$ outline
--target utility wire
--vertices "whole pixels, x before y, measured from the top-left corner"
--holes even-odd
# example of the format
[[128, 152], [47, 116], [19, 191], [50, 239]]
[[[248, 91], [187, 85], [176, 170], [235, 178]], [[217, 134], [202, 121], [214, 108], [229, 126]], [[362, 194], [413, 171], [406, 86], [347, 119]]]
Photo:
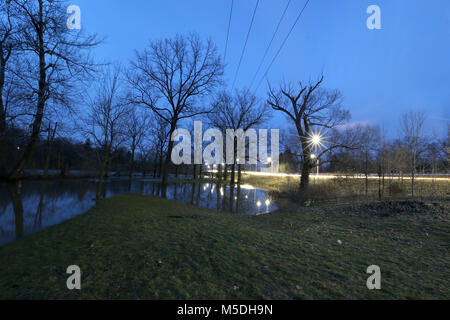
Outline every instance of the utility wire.
[[249, 28], [249, 30], [248, 30], [245, 42], [241, 55], [239, 62], [238, 67], [236, 71], [235, 76], [233, 82], [232, 89], [233, 89], [239, 72], [243, 57], [244, 56], [248, 41], [249, 37], [253, 24], [254, 20], [257, 10], [260, 0], [257, 0], [253, 13], [253, 14]]
[[224, 61], [225, 63], [227, 51], [229, 39], [230, 29], [231, 25], [232, 13], [233, 15], [234, 0], [231, 1], [231, 6], [229, 18], [227, 34], [226, 41], [224, 56]]
[[289, 7], [292, 0], [289, 0], [278, 23], [271, 39], [265, 51], [260, 63], [254, 76], [249, 87], [250, 90], [252, 87], [263, 64], [271, 46], [275, 38], [281, 24], [284, 18], [288, 8]]
[[262, 83], [262, 82], [267, 75], [271, 67], [281, 51], [288, 39], [293, 30], [300, 19], [307, 5], [309, 4], [310, 0], [307, 0], [304, 6], [297, 17], [295, 21], [284, 40], [276, 54], [273, 58], [271, 62], [263, 76], [260, 81], [255, 91], [257, 91]]

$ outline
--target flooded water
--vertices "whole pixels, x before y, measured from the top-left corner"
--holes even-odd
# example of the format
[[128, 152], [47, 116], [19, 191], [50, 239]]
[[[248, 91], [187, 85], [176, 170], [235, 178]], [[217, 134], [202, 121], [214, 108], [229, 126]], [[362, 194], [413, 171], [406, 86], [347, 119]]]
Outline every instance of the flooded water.
[[[81, 180], [23, 181], [14, 184], [0, 183], [0, 245], [16, 240], [84, 213], [94, 206], [97, 185], [95, 181]], [[220, 211], [242, 214], [263, 214], [273, 211], [278, 208], [269, 197], [266, 190], [257, 189], [247, 185], [243, 185], [232, 188], [230, 186], [204, 183], [175, 183], [167, 185], [167, 199]], [[139, 193], [145, 195], [159, 195], [161, 191], [161, 186], [156, 180], [138, 180], [117, 179], [104, 181], [103, 197], [108, 198], [116, 195], [128, 193]]]

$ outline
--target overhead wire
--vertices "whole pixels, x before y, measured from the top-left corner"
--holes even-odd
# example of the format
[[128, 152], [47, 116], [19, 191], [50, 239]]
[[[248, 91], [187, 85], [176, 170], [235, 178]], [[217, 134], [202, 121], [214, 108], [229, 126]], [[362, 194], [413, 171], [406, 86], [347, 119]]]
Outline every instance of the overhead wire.
[[232, 90], [234, 88], [237, 78], [241, 65], [245, 52], [247, 45], [248, 41], [252, 28], [256, 14], [260, 0], [257, 0], [253, 13], [251, 21], [247, 34], [243, 49], [241, 54], [237, 69], [235, 74], [232, 86]]
[[283, 48], [292, 32], [300, 19], [303, 13], [310, 1], [311, 0], [307, 0], [305, 4], [294, 22], [288, 33], [284, 39], [280, 47], [273, 58], [266, 71], [258, 84], [255, 91], [257, 91], [261, 85], [264, 79], [267, 75], [270, 70], [270, 69], [278, 56]]
[[292, 0], [289, 0], [279, 20], [275, 30], [269, 43], [265, 51], [255, 74], [250, 84], [249, 89], [251, 89], [264, 62], [275, 38], [288, 9]]
[[225, 47], [224, 58], [224, 62], [226, 59], [227, 51], [228, 47], [229, 39], [231, 24], [232, 16], [233, 14], [234, 0], [231, 1], [231, 6], [229, 18], [228, 25], [226, 41]]

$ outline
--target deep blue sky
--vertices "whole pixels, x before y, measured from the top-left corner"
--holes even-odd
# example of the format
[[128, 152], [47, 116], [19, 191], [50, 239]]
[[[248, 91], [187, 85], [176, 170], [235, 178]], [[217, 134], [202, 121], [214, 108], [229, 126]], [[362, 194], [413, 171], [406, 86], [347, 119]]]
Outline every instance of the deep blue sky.
[[[276, 84], [283, 78], [288, 81], [309, 80], [324, 72], [327, 87], [341, 90], [345, 99], [345, 105], [352, 113], [352, 122], [362, 122], [382, 125], [391, 135], [397, 135], [400, 114], [410, 109], [424, 111], [428, 117], [426, 128], [428, 134], [436, 133], [445, 137], [450, 119], [450, 0], [339, 0], [311, 0], [302, 17], [268, 75], [271, 82]], [[95, 33], [108, 39], [94, 52], [97, 59], [117, 60], [127, 63], [137, 49], [143, 49], [151, 39], [170, 37], [178, 33], [196, 32], [205, 37], [211, 37], [217, 45], [220, 53], [224, 52], [227, 27], [231, 0], [168, 0], [160, 1], [138, 0], [123, 1], [115, 0], [78, 0], [71, 2], [80, 6], [82, 14], [82, 28], [89, 33]], [[288, 0], [261, 0], [236, 85], [240, 87], [249, 85], [286, 4]], [[235, 73], [256, 0], [235, 0], [227, 58], [226, 78], [230, 87]], [[263, 68], [267, 66], [306, 0], [292, 0], [290, 9], [281, 27]], [[382, 30], [368, 30], [366, 26], [366, 8], [373, 3], [381, 8]], [[256, 93], [262, 98], [266, 98], [266, 82]], [[283, 117], [276, 115], [273, 126], [281, 126]]]

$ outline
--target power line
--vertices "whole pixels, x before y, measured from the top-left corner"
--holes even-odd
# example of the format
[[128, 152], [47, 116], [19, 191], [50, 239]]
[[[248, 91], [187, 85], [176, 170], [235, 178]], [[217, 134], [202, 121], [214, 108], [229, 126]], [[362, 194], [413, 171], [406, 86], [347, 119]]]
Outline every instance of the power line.
[[293, 30], [300, 19], [307, 5], [309, 4], [310, 0], [307, 0], [304, 6], [297, 17], [295, 21], [284, 40], [279, 49], [272, 60], [266, 71], [260, 81], [255, 91], [257, 91], [262, 83], [262, 82], [267, 75], [271, 67], [281, 51], [288, 39]]
[[281, 24], [284, 18], [288, 8], [292, 0], [289, 0], [285, 8], [276, 28], [270, 41], [265, 51], [260, 63], [254, 76], [251, 82], [249, 89], [252, 87], [260, 70], [272, 44], [275, 38]]
[[233, 89], [239, 72], [243, 57], [245, 53], [245, 52], [249, 37], [253, 24], [256, 13], [260, 0], [257, 0], [253, 13], [253, 14], [249, 28], [246, 38], [245, 42], [241, 55], [238, 66], [233, 82], [232, 89]]
[[231, 25], [232, 13], [233, 15], [234, 0], [232, 0], [231, 5], [230, 13], [229, 18], [227, 34], [226, 41], [224, 56], [224, 61], [225, 63], [227, 51], [229, 39], [230, 29]]

